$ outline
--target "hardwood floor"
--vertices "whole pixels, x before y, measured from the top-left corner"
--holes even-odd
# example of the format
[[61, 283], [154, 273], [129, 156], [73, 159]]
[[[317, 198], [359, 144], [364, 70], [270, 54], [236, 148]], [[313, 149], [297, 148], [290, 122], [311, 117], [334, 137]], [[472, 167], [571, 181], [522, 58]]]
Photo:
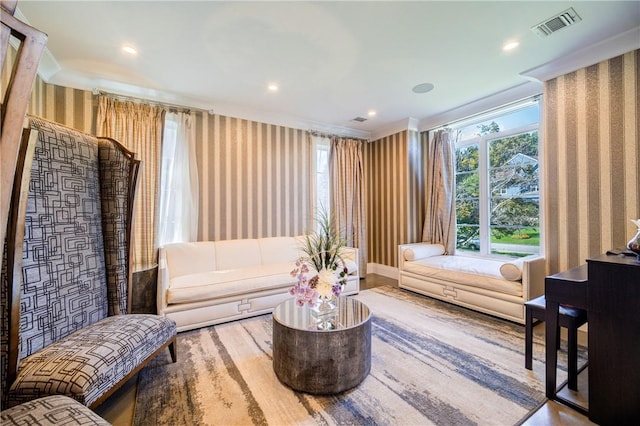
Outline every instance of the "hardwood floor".
[[[135, 399], [137, 387], [137, 374], [99, 407], [94, 411], [99, 415], [115, 426], [129, 426], [133, 424], [133, 420], [135, 405]], [[526, 426], [540, 426], [545, 425], [562, 426], [585, 425], [594, 425], [585, 416], [559, 403], [548, 401], [520, 424]], [[361, 290], [369, 289], [385, 285], [398, 287], [398, 280], [375, 274], [369, 274], [360, 284]], [[579, 393], [586, 393], [587, 382], [579, 380]], [[544, 326], [535, 327], [535, 333], [544, 333]]]

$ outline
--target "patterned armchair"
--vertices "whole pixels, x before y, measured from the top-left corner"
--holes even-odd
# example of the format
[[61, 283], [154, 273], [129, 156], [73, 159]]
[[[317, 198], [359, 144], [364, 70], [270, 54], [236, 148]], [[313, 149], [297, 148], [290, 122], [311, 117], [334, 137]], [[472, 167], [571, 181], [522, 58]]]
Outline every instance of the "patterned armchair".
[[130, 152], [111, 139], [94, 137], [39, 118], [30, 117], [23, 138], [23, 149], [17, 169], [3, 262], [2, 287], [3, 325], [2, 331], [3, 379], [4, 405], [12, 406], [49, 395], [66, 395], [91, 408], [96, 407], [161, 351], [168, 347], [175, 363], [176, 325], [174, 321], [157, 315], [129, 314], [131, 302], [130, 240], [133, 205], [139, 163]]

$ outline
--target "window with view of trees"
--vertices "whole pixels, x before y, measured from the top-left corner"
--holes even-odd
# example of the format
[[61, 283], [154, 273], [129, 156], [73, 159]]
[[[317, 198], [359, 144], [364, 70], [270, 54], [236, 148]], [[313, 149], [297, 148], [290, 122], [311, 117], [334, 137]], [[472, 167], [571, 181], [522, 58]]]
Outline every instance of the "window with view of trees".
[[540, 252], [540, 219], [538, 131], [539, 115], [538, 102], [531, 105], [492, 118], [483, 122], [458, 128], [459, 138], [456, 147], [456, 196], [457, 250], [488, 255], [500, 255], [512, 257], [520, 257]]

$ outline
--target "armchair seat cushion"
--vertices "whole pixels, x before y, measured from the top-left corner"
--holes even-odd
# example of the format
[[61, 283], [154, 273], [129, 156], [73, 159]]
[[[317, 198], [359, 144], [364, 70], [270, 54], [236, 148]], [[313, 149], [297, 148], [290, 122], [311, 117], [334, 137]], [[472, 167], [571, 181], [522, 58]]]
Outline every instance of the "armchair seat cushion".
[[110, 316], [81, 329], [21, 360], [16, 379], [10, 388], [9, 397], [12, 405], [43, 396], [54, 394], [66, 395], [90, 407], [99, 397], [127, 376], [164, 345], [176, 334], [176, 325], [173, 320], [155, 315], [140, 314]]

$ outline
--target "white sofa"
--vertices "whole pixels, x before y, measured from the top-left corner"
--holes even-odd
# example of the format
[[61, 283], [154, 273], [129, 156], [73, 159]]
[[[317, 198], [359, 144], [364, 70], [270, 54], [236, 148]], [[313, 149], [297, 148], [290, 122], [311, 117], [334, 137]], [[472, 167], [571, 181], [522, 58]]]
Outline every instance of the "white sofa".
[[460, 255], [444, 255], [444, 246], [437, 244], [418, 243], [401, 245], [398, 250], [399, 280], [399, 287], [522, 324], [525, 322], [524, 309], [525, 302], [544, 293], [545, 259], [537, 255], [510, 261]]
[[[176, 321], [178, 332], [271, 312], [282, 301], [291, 297], [289, 290], [297, 280], [289, 274], [295, 268], [295, 261], [303, 255], [300, 249], [302, 237], [273, 237], [269, 238], [228, 240], [170, 244], [160, 248], [157, 300], [157, 312]], [[343, 257], [348, 270], [347, 282], [342, 294], [347, 295], [359, 293], [359, 273], [357, 248], [345, 248]]]

